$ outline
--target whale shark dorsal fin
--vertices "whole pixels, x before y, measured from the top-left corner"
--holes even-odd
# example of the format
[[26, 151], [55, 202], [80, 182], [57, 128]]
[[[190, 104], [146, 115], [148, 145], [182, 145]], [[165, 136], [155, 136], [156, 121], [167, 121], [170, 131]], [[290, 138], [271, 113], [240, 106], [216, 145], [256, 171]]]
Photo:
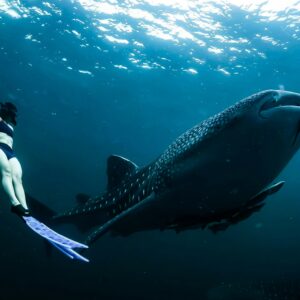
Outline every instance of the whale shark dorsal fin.
[[133, 174], [137, 171], [138, 167], [136, 164], [129, 160], [123, 157], [115, 155], [112, 155], [108, 157], [107, 162], [107, 179], [108, 177], [107, 186], [107, 190], [110, 190], [114, 188], [119, 185], [122, 181], [124, 179], [128, 176]]

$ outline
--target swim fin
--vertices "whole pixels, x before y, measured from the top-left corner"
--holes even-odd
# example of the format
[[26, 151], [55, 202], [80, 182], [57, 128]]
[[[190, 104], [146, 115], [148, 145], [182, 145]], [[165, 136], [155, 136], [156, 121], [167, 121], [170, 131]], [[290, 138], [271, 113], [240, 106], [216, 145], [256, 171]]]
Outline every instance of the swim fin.
[[76, 252], [74, 248], [84, 249], [88, 248], [88, 246], [70, 239], [58, 233], [51, 229], [41, 222], [31, 216], [22, 216], [23, 219], [29, 228], [42, 237], [48, 241], [56, 248], [64, 254], [70, 258], [80, 260], [85, 262], [89, 262], [89, 260]]

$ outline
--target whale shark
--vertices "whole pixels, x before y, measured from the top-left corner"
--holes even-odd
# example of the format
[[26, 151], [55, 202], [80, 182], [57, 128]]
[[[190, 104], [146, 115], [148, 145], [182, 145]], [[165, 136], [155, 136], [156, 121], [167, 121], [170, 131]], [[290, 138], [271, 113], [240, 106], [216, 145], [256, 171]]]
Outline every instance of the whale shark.
[[283, 187], [284, 181], [273, 182], [294, 155], [300, 146], [300, 94], [281, 90], [265, 90], [243, 99], [219, 113], [201, 122], [178, 137], [162, 154], [149, 164], [142, 167], [121, 156], [111, 155], [107, 160], [107, 188], [102, 194], [92, 197], [80, 194], [77, 198], [78, 203], [72, 208], [54, 216], [55, 221], [75, 223], [82, 231], [87, 232], [85, 244], [89, 245], [108, 232], [113, 235], [126, 236], [139, 231], [152, 230], [174, 230], [178, 232], [185, 230], [207, 228], [215, 232], [221, 231], [248, 218], [263, 207], [267, 197], [279, 191]]

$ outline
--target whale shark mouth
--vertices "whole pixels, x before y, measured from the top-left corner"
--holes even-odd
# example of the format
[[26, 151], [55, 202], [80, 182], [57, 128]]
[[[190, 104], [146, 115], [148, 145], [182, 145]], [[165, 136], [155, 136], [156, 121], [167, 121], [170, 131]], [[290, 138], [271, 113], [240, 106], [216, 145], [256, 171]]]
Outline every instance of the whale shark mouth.
[[273, 93], [268, 96], [266, 101], [264, 103], [260, 108], [259, 111], [259, 115], [263, 118], [267, 118], [269, 117], [271, 112], [276, 109], [286, 108], [295, 109], [299, 110], [300, 106], [300, 94], [292, 92], [282, 91], [274, 91]]

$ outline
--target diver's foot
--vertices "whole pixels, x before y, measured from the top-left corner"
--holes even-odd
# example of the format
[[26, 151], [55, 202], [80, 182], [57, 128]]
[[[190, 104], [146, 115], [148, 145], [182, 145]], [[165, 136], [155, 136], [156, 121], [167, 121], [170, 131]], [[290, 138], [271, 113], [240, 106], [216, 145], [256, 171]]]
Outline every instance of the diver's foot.
[[17, 204], [19, 205], [12, 205], [11, 208], [11, 212], [16, 214], [20, 217], [26, 216], [30, 216], [31, 215], [29, 210], [24, 208], [21, 204]]

